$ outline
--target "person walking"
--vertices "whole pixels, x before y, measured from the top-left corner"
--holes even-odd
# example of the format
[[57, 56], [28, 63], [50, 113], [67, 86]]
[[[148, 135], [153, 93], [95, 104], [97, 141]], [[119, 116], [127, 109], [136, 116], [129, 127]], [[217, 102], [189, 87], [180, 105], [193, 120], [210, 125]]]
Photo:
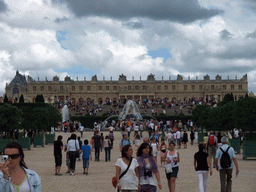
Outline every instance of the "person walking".
[[196, 172], [198, 176], [199, 184], [199, 192], [206, 192], [207, 182], [209, 171], [210, 168], [210, 175], [212, 175], [212, 171], [211, 164], [209, 160], [209, 156], [205, 151], [204, 153], [205, 147], [206, 146], [202, 143], [201, 142], [198, 146], [199, 150], [194, 156], [194, 167]]
[[108, 134], [107, 136], [106, 134], [104, 141], [103, 139], [103, 144], [105, 152], [105, 159], [106, 163], [108, 161], [110, 161], [110, 148], [111, 144], [109, 138]]
[[217, 151], [215, 159], [216, 169], [220, 173], [221, 191], [222, 192], [231, 192], [232, 186], [231, 187], [232, 182], [232, 178], [233, 164], [234, 163], [236, 167], [236, 175], [238, 175], [239, 171], [238, 163], [236, 158], [234, 149], [228, 145], [228, 138], [224, 136], [224, 137], [221, 138], [222, 145]]
[[75, 139], [77, 138], [76, 134], [71, 134], [71, 139], [68, 141], [67, 150], [69, 156], [70, 162], [70, 175], [74, 175], [76, 163], [76, 157], [77, 159], [76, 153], [79, 149], [79, 144], [78, 140]]
[[191, 145], [195, 144], [194, 143], [195, 135], [193, 130], [191, 130], [190, 137]]
[[139, 148], [137, 152], [137, 159], [139, 166], [139, 172], [140, 180], [141, 192], [148, 192], [148, 191], [152, 192], [156, 192], [157, 191], [157, 187], [158, 185], [159, 189], [162, 189], [161, 180], [160, 182], [160, 177], [156, 161], [155, 160], [152, 155], [152, 153], [150, 149], [150, 145], [147, 143], [142, 143]]
[[55, 175], [61, 175], [63, 174], [60, 174], [60, 170], [62, 163], [62, 155], [63, 145], [62, 138], [64, 138], [60, 135], [58, 136], [56, 141], [54, 141], [54, 149], [55, 165]]
[[89, 143], [88, 140], [84, 140], [84, 145], [82, 145], [80, 153], [83, 153], [82, 160], [83, 158], [83, 174], [84, 174], [88, 175], [89, 165], [89, 160], [92, 160], [91, 150], [92, 151], [90, 144], [89, 146], [88, 143]]
[[206, 149], [209, 156], [210, 162], [212, 163], [213, 161], [213, 167], [214, 169], [216, 165], [215, 164], [214, 157], [215, 159], [217, 144], [217, 137], [215, 136], [213, 131], [211, 131], [206, 143]]
[[99, 131], [97, 130], [96, 129], [95, 134], [92, 138], [92, 144], [95, 151], [95, 161], [99, 161], [100, 153], [100, 148], [102, 145], [102, 138], [99, 134]]
[[119, 146], [120, 152], [121, 152], [123, 147], [126, 145], [131, 145], [131, 143], [129, 139], [128, 140], [128, 135], [126, 134], [124, 134], [123, 139], [120, 141]]
[[175, 184], [179, 169], [179, 165], [180, 157], [178, 152], [176, 151], [175, 150], [175, 143], [173, 142], [172, 141], [169, 145], [169, 149], [165, 155], [165, 158], [166, 164], [171, 164], [172, 170], [172, 172], [166, 174], [166, 176], [168, 183], [169, 191], [171, 192], [175, 192]]
[[[118, 159], [115, 165], [116, 167], [116, 172], [117, 190], [122, 190], [122, 192], [137, 192], [140, 190], [139, 175], [139, 165], [136, 159], [132, 157], [133, 153], [132, 145], [128, 144], [124, 146], [121, 151], [122, 157]], [[126, 172], [123, 176], [122, 172], [123, 173]], [[121, 175], [121, 179], [120, 177]]]
[[187, 148], [188, 136], [186, 130], [185, 130], [183, 134], [183, 139], [182, 139], [184, 146], [184, 148]]

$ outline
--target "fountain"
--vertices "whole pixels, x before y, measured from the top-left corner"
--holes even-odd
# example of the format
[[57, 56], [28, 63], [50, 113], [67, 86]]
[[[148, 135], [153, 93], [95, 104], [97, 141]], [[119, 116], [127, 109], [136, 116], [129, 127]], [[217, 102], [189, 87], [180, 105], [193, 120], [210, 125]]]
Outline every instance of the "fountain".
[[64, 122], [67, 121], [65, 122], [69, 121], [69, 110], [67, 105], [65, 105], [62, 109], [62, 122]]
[[103, 127], [103, 131], [106, 128], [108, 121], [112, 119], [112, 121], [111, 125], [114, 126], [113, 123], [114, 125], [116, 121], [113, 120], [121, 121], [120, 120], [128, 119], [128, 118], [132, 120], [136, 120], [138, 121], [143, 120], [143, 119], [140, 113], [138, 105], [134, 101], [130, 100], [128, 100], [124, 106], [122, 112], [121, 111], [119, 115], [113, 115], [109, 117], [102, 123]]
[[143, 119], [140, 113], [139, 108], [135, 101], [129, 100], [128, 100], [123, 108], [122, 112], [119, 114], [118, 119], [118, 120], [122, 120], [130, 118], [131, 119], [141, 120]]

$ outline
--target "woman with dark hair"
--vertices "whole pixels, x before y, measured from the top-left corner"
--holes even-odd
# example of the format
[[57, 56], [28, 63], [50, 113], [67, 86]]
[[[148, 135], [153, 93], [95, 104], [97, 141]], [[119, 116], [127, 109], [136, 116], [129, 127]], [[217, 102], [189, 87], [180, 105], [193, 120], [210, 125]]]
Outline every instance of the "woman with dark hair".
[[79, 150], [79, 143], [77, 139], [76, 141], [76, 134], [71, 134], [71, 138], [68, 142], [67, 147], [67, 151], [69, 156], [70, 162], [70, 175], [74, 175], [75, 169], [77, 155], [76, 157], [76, 151]]
[[27, 168], [27, 167], [24, 161], [24, 155], [22, 147], [16, 142], [13, 142], [9, 144], [4, 148], [4, 155], [8, 155], [8, 160], [4, 162], [0, 163], [0, 191], [3, 192], [13, 192], [24, 191], [37, 192], [41, 192], [41, 180], [37, 173]]
[[209, 159], [209, 155], [205, 152], [204, 153], [205, 147], [206, 146], [202, 143], [198, 144], [199, 150], [194, 156], [194, 164], [195, 170], [198, 176], [199, 182], [199, 191], [202, 192], [206, 192], [207, 182], [209, 169], [210, 167], [210, 175], [212, 175], [212, 171], [211, 164]]
[[[136, 159], [132, 157], [133, 153], [133, 150], [131, 145], [125, 145], [122, 149], [121, 154], [122, 152], [122, 157], [118, 159], [115, 165], [116, 167], [116, 176], [117, 186], [117, 190], [122, 190], [122, 192], [138, 192], [136, 191], [140, 190], [139, 181], [139, 165]], [[127, 170], [127, 172], [120, 178], [118, 177]], [[129, 165], [130, 163], [130, 166], [128, 170], [127, 169]]]
[[160, 177], [157, 165], [155, 159], [152, 155], [152, 153], [150, 149], [150, 145], [147, 143], [142, 143], [139, 148], [137, 152], [137, 159], [139, 166], [140, 183], [141, 189], [142, 192], [148, 192], [148, 191], [152, 192], [156, 192], [157, 190], [157, 185], [161, 190], [162, 186], [160, 181]]
[[168, 173], [166, 173], [166, 175], [168, 183], [169, 191], [171, 192], [175, 192], [175, 184], [179, 168], [179, 163], [178, 163], [180, 160], [179, 153], [173, 149], [175, 149], [175, 144], [174, 142], [170, 142], [169, 146], [169, 150], [167, 151], [165, 155], [166, 165], [167, 167], [167, 164], [171, 164], [172, 170], [172, 172]]

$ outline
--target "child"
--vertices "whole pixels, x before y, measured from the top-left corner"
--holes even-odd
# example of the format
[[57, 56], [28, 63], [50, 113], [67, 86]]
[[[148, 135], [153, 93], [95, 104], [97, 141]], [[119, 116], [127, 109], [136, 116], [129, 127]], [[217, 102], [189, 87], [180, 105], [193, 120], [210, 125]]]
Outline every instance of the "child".
[[[81, 148], [80, 154], [81, 153], [83, 153], [82, 160], [83, 158], [83, 166], [84, 172], [82, 173], [88, 175], [89, 163], [89, 159], [92, 160], [91, 151], [91, 146], [87, 144], [89, 143], [88, 140], [84, 140], [84, 144]], [[85, 171], [86, 168], [86, 173]]]

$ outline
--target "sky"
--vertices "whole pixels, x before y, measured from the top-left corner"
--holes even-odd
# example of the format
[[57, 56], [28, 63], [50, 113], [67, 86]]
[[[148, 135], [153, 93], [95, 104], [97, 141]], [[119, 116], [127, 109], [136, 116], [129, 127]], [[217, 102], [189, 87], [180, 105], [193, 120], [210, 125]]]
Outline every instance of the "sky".
[[91, 80], [92, 76], [97, 75], [98, 80], [111, 80], [118, 80], [120, 74], [126, 75], [128, 80], [138, 79], [146, 80], [149, 74], [153, 73], [157, 80], [177, 79], [178, 74], [182, 75], [184, 80], [191, 79], [201, 79], [208, 74], [212, 80], [218, 75], [225, 79], [239, 79], [248, 74], [248, 91], [256, 94], [256, 0], [120, 0], [24, 0], [20, 1], [6, 0], [0, 0], [0, 96], [4, 94], [6, 83], [10, 83], [18, 70], [22, 74], [31, 76], [34, 80], [51, 80], [56, 74], [62, 81], [67, 76], [80, 80]]

